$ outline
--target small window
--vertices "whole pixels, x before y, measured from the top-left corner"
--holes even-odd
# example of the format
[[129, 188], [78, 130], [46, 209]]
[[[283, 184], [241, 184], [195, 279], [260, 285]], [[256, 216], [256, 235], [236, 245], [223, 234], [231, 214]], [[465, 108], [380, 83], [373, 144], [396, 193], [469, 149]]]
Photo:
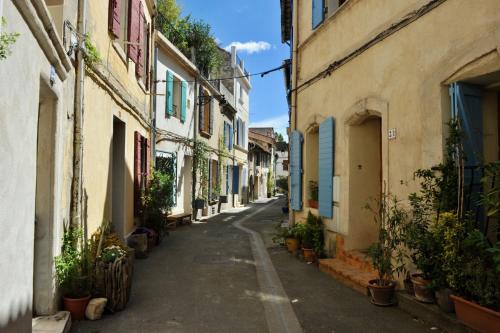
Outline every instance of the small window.
[[283, 169], [284, 171], [288, 171], [288, 167], [289, 163], [288, 160], [283, 160]]
[[118, 42], [121, 46], [123, 50], [127, 50], [127, 46], [126, 43], [128, 36], [128, 22], [129, 16], [128, 18], [129, 1], [121, 1], [121, 5], [120, 10], [121, 8], [120, 19], [120, 34]]
[[181, 82], [178, 78], [174, 76], [173, 89], [173, 116], [179, 119], [180, 119], [181, 98]]

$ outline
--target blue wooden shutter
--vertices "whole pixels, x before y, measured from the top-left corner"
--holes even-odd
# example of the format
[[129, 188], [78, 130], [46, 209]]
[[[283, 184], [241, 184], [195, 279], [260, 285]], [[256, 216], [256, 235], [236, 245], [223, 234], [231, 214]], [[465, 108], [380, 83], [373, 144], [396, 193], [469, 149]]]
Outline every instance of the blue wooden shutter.
[[290, 175], [291, 189], [290, 193], [291, 207], [292, 209], [297, 211], [302, 209], [302, 143], [303, 141], [301, 133], [297, 131], [293, 131], [291, 135], [290, 142], [291, 146], [290, 149]]
[[228, 126], [229, 138], [229, 145], [228, 149], [231, 150], [233, 146], [233, 127], [230, 123]]
[[166, 115], [168, 116], [172, 116], [173, 114], [173, 74], [169, 71], [167, 69], [166, 76]]
[[456, 119], [460, 119], [460, 124], [465, 137], [463, 142], [465, 158], [465, 166], [477, 166], [481, 164], [483, 160], [483, 133], [482, 98], [481, 89], [476, 86], [460, 83], [453, 83], [449, 92], [452, 98], [452, 118]]
[[233, 168], [233, 193], [238, 194], [239, 192], [239, 167], [238, 165], [234, 165]]
[[324, 0], [312, 0], [312, 28], [314, 29], [316, 28], [323, 22], [324, 18]]
[[181, 102], [180, 121], [184, 123], [186, 119], [186, 115], [187, 97], [187, 84], [186, 82], [182, 82], [181, 87]]
[[319, 215], [328, 218], [333, 218], [333, 181], [334, 169], [335, 129], [335, 122], [333, 118], [329, 117], [320, 124], [319, 133], [319, 202]]

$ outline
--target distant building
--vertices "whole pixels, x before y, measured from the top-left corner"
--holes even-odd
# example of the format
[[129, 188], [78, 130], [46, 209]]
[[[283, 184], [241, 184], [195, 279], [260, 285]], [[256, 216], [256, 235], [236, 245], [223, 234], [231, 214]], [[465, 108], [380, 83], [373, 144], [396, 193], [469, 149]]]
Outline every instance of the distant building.
[[275, 157], [276, 170], [276, 174], [275, 175], [277, 180], [280, 177], [288, 177], [289, 173], [289, 169], [288, 148], [288, 143], [284, 142], [276, 142]]
[[272, 195], [275, 185], [274, 180], [275, 171], [274, 156], [275, 147], [274, 136], [274, 132], [273, 128], [249, 128], [249, 155], [248, 159], [249, 167], [249, 196], [250, 200], [256, 200], [268, 197], [270, 194]]

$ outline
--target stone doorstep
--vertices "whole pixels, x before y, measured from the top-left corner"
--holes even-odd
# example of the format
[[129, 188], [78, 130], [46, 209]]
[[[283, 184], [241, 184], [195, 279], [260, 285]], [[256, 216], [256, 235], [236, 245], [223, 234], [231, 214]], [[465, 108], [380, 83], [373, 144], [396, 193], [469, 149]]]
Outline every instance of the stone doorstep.
[[48, 316], [43, 316], [37, 317], [32, 319], [32, 333], [69, 333], [71, 325], [71, 314], [67, 311], [60, 311], [54, 315]]
[[368, 282], [371, 280], [376, 278], [376, 274], [372, 272], [367, 272], [344, 261], [339, 259], [322, 259], [318, 261], [320, 270], [328, 274], [340, 282], [357, 291], [361, 293], [366, 295], [367, 293]]
[[403, 291], [397, 292], [398, 306], [404, 311], [415, 317], [419, 318], [426, 322], [436, 326], [448, 333], [477, 333], [476, 331], [460, 323], [454, 314], [445, 313], [435, 304], [428, 304], [417, 301], [415, 298]]

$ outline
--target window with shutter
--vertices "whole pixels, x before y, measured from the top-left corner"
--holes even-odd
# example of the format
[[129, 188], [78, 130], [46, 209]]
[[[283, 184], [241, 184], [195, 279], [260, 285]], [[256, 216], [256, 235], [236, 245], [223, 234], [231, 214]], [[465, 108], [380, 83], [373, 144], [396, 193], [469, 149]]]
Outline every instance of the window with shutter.
[[146, 41], [145, 35], [148, 33], [145, 31], [146, 27], [144, 15], [144, 10], [142, 2], [140, 2], [139, 5], [138, 31], [137, 50], [137, 59], [135, 69], [136, 67], [136, 75], [140, 78], [144, 77], [145, 56], [145, 52], [146, 48], [144, 47], [145, 39]]
[[233, 168], [233, 188], [232, 192], [236, 194], [240, 193], [239, 192], [239, 167], [238, 165], [234, 165]]
[[139, 17], [140, 17], [141, 0], [130, 0], [129, 16], [128, 25], [128, 39], [129, 43], [128, 46], [128, 57], [137, 64], [138, 58], [138, 47], [137, 43], [139, 42], [140, 21]]
[[166, 111], [166, 116], [172, 116], [173, 114], [173, 102], [174, 78], [172, 72], [168, 71], [167, 69], [166, 76], [166, 105], [165, 103]]
[[182, 82], [181, 85], [181, 106], [180, 119], [183, 124], [186, 120], [186, 116], [187, 100], [187, 84], [186, 82]]
[[302, 210], [302, 172], [303, 174], [302, 165], [302, 150], [303, 138], [301, 133], [297, 131], [292, 131], [290, 139], [290, 175], [291, 189], [290, 194], [291, 208], [296, 211]]
[[[204, 132], [205, 128], [205, 116], [204, 118], [205, 112], [205, 107], [200, 101], [199, 107], [199, 122], [198, 124], [199, 132]], [[202, 101], [204, 100], [203, 96], [204, 98], [205, 93], [203, 89], [200, 89], [200, 99], [198, 100]]]
[[333, 182], [334, 168], [335, 130], [334, 132], [335, 124], [334, 118], [330, 117], [320, 124], [319, 133], [319, 183], [318, 181], [319, 188], [319, 192], [318, 196], [319, 200], [319, 215], [328, 218], [333, 218]]
[[315, 29], [324, 21], [325, 0], [312, 0], [312, 28]]
[[110, 32], [114, 38], [120, 38], [120, 34], [121, 4], [122, 0], [109, 0], [109, 6], [108, 13], [109, 17], [108, 28]]
[[214, 117], [213, 112], [214, 114], [213, 106], [214, 100], [212, 99], [207, 103], [208, 107], [209, 118], [208, 131], [211, 136], [213, 133], [213, 127]]

